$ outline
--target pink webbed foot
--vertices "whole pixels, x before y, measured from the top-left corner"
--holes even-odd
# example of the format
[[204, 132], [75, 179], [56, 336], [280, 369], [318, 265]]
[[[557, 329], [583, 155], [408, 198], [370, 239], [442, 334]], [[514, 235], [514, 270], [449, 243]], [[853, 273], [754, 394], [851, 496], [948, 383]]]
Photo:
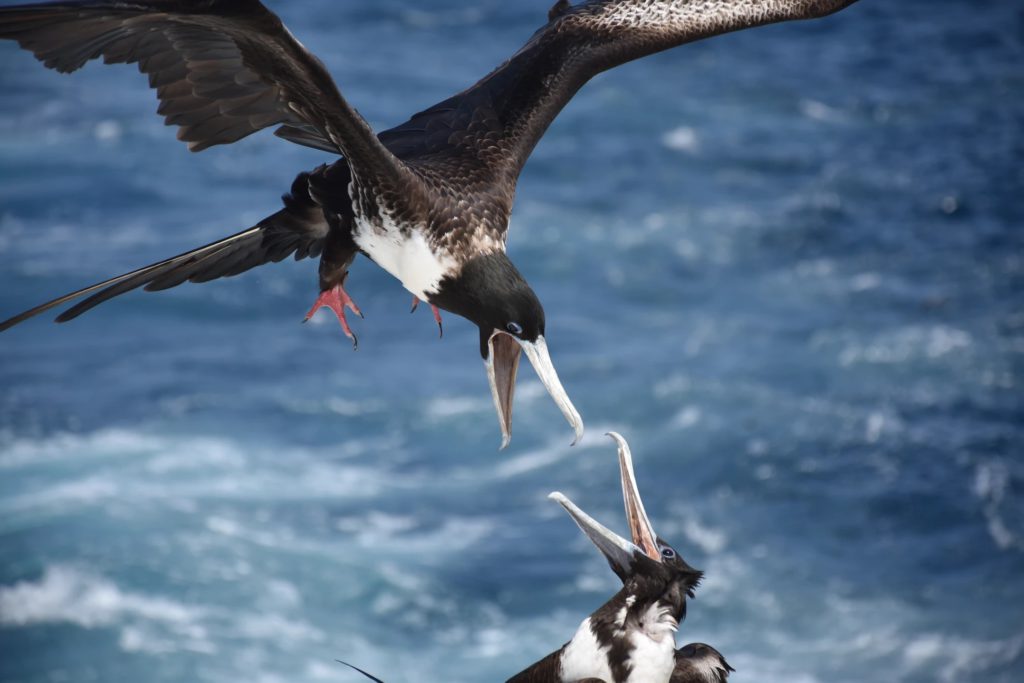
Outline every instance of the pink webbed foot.
[[[436, 324], [437, 323], [439, 330], [439, 337], [443, 337], [443, 329], [442, 320], [439, 308], [435, 305], [431, 303], [431, 307]], [[415, 312], [420, 302], [417, 296], [413, 295], [412, 307], [410, 313]]]
[[340, 284], [329, 289], [322, 291], [313, 306], [306, 315], [303, 322], [307, 322], [320, 308], [328, 308], [335, 313], [346, 336], [352, 340], [354, 349], [358, 347], [358, 340], [348, 324], [345, 313], [345, 307], [363, 319], [363, 315], [357, 305], [345, 291], [344, 287]]

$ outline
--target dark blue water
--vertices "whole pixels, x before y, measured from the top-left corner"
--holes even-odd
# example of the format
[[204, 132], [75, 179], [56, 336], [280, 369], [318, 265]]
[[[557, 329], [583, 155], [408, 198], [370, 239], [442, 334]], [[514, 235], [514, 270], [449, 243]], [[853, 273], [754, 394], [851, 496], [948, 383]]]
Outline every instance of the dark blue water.
[[[498, 454], [500, 437], [471, 325], [449, 314], [441, 341], [426, 309], [408, 314], [409, 297], [396, 281], [365, 260], [356, 265], [348, 287], [366, 314], [356, 354], [327, 314], [299, 325], [316, 294], [316, 262], [286, 262], [216, 283], [124, 296], [65, 327], [37, 319], [0, 336], [0, 680], [25, 682], [100, 681], [362, 681], [332, 661], [345, 658], [394, 682], [500, 681], [559, 645], [617, 586], [603, 562], [546, 493], [559, 488], [600, 519], [624, 531], [613, 444], [600, 435], [612, 427], [630, 438], [647, 507], [658, 531], [708, 574], [679, 639], [711, 642], [728, 655], [738, 683], [1024, 681], [1024, 163], [1024, 12], [1018, 2], [865, 1], [827, 20], [763, 28], [681, 48], [600, 76], [573, 101], [540, 144], [522, 178], [508, 248], [546, 305], [552, 357], [589, 430], [583, 445], [569, 449], [570, 431], [530, 371], [523, 367], [512, 447]], [[72, 289], [235, 232], [275, 210], [294, 174], [327, 158], [261, 133], [236, 145], [191, 155], [153, 113], [156, 99], [133, 68], [93, 65], [68, 78], [48, 71], [7, 43], [0, 61], [0, 318]], [[515, 50], [544, 19], [547, 0], [272, 2], [298, 37], [326, 61], [349, 100], [377, 127], [386, 127], [468, 85]]]

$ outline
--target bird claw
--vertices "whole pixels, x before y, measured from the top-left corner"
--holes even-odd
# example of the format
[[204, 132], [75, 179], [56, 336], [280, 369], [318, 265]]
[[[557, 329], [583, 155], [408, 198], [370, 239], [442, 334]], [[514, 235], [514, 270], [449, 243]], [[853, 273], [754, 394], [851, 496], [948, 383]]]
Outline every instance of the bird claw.
[[364, 317], [357, 305], [345, 291], [343, 286], [339, 284], [327, 290], [322, 291], [313, 306], [306, 315], [303, 322], [307, 322], [320, 308], [327, 308], [333, 311], [337, 317], [346, 336], [352, 340], [354, 350], [358, 348], [358, 340], [347, 321], [345, 313], [346, 307], [362, 319]]
[[[442, 320], [439, 308], [435, 304], [430, 304], [436, 324], [437, 323], [439, 330], [439, 338], [443, 338], [443, 329]], [[419, 298], [414, 294], [410, 314], [416, 311], [420, 302]]]
[[443, 329], [442, 320], [439, 308], [435, 305], [431, 304], [431, 307], [434, 317], [439, 329], [439, 338], [443, 338]]

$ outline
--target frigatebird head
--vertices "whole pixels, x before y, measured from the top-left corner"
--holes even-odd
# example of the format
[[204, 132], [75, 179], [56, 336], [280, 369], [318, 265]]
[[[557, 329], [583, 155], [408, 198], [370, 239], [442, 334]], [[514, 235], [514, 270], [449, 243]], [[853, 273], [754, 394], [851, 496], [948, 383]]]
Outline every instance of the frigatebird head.
[[545, 339], [545, 314], [539, 299], [519, 272], [503, 252], [494, 252], [470, 259], [462, 268], [458, 276], [444, 281], [437, 295], [431, 296], [431, 302], [468, 319], [476, 324], [480, 331], [480, 347], [503, 436], [502, 448], [508, 446], [511, 436], [512, 404], [520, 356], [524, 352], [544, 386], [575, 432], [574, 445], [583, 435], [583, 423], [560, 381], [551, 360]]
[[556, 492], [549, 495], [563, 506], [584, 533], [604, 555], [612, 569], [630, 592], [648, 595], [667, 610], [679, 624], [686, 616], [686, 597], [691, 597], [702, 576], [702, 572], [690, 566], [674, 548], [656, 534], [644, 508], [635, 479], [630, 449], [625, 439], [612, 431], [609, 436], [617, 442], [620, 472], [627, 522], [630, 528], [631, 540], [623, 538], [605, 527], [584, 512], [563, 494]]

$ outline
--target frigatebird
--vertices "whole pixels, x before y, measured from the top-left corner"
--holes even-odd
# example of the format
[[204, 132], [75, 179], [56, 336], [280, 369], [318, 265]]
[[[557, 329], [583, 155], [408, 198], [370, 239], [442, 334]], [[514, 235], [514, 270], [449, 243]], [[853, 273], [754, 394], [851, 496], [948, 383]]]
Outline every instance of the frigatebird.
[[296, 40], [279, 19], [258, 0], [79, 0], [0, 7], [0, 38], [15, 40], [50, 68], [70, 73], [101, 56], [106, 63], [136, 63], [161, 101], [158, 110], [193, 152], [236, 141], [268, 126], [284, 139], [343, 157], [296, 178], [281, 210], [238, 234], [65, 295], [1, 322], [0, 331], [76, 298], [87, 297], [56, 318], [63, 323], [113, 297], [140, 287], [156, 290], [238, 274], [265, 263], [320, 255], [319, 296], [307, 317], [323, 306], [334, 310], [346, 335], [357, 343], [344, 311], [361, 312], [344, 287], [350, 264], [360, 252], [397, 278], [415, 298], [430, 303], [440, 325], [440, 308], [465, 317], [480, 327], [480, 346], [506, 447], [511, 435], [511, 409], [519, 358], [524, 351], [579, 440], [584, 424], [558, 378], [547, 349], [545, 315], [539, 299], [506, 254], [506, 239], [517, 179], [529, 155], [556, 115], [583, 85], [600, 72], [653, 53], [718, 34], [781, 21], [826, 16], [856, 0], [591, 0], [576, 5], [560, 0], [549, 10], [548, 21], [515, 54], [476, 84], [378, 135], [342, 96], [323, 64]]
[[675, 633], [686, 615], [687, 598], [692, 596], [703, 574], [689, 565], [675, 549], [656, 534], [645, 511], [635, 478], [630, 449], [624, 438], [613, 432], [608, 435], [616, 440], [626, 516], [632, 540], [625, 539], [600, 524], [558, 491], [549, 496], [562, 505], [584, 533], [599, 549], [623, 584], [621, 590], [584, 620], [568, 643], [510, 679], [506, 683], [574, 683], [591, 679], [614, 683], [669, 683], [677, 667]]

